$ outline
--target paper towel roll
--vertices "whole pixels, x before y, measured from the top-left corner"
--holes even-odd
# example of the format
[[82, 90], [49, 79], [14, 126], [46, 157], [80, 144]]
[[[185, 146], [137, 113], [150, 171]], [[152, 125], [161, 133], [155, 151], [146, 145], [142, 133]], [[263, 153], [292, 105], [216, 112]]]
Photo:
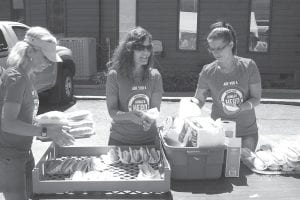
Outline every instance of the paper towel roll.
[[222, 121], [222, 126], [226, 137], [230, 137], [231, 138], [236, 137], [236, 123], [235, 121], [223, 120]]

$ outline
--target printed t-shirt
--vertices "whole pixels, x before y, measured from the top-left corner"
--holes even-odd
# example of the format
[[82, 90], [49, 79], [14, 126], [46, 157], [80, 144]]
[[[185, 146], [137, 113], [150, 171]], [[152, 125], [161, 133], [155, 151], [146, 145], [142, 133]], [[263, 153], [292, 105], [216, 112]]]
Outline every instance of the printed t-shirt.
[[222, 72], [216, 61], [207, 65], [205, 65], [200, 73], [197, 87], [200, 89], [208, 89], [213, 101], [211, 117], [215, 120], [219, 118], [223, 120], [229, 120], [236, 121], [237, 127], [237, 136], [241, 136], [253, 134], [256, 134], [258, 130], [256, 120], [255, 110], [253, 109], [237, 113], [232, 115], [228, 115], [224, 113], [223, 108], [223, 104], [228, 105], [233, 105], [231, 104], [239, 105], [245, 101], [250, 98], [250, 91], [249, 86], [252, 84], [256, 84], [261, 82], [260, 74], [255, 62], [251, 59], [239, 57], [236, 56], [236, 60], [237, 60], [235, 68], [232, 72], [228, 73]]
[[[155, 69], [151, 69], [150, 72], [149, 78], [137, 84], [125, 77], [120, 74], [115, 70], [110, 70], [107, 78], [106, 87], [106, 95], [116, 96], [119, 100], [119, 110], [125, 112], [136, 110], [145, 111], [152, 108], [151, 102], [151, 98], [154, 93], [163, 93], [162, 81], [160, 73]], [[111, 138], [125, 143], [136, 144], [145, 143], [153, 141], [157, 132], [155, 123], [152, 125], [149, 131], [144, 131], [142, 126], [136, 124], [129, 120], [119, 121], [114, 121], [113, 119], [111, 126]]]
[[[17, 103], [21, 105], [19, 114], [18, 119], [22, 121], [27, 123], [32, 124], [38, 110], [39, 102], [37, 93], [34, 87], [27, 74], [23, 70], [19, 69], [14, 69], [10, 68], [5, 71], [6, 74], [4, 76], [0, 91], [0, 110], [2, 114], [2, 107], [5, 102]], [[0, 134], [0, 146], [1, 154], [8, 154], [6, 155], [15, 154], [21, 154], [25, 152], [27, 153], [31, 148], [32, 142], [33, 137], [17, 135], [12, 133], [4, 132], [1, 128]], [[0, 126], [1, 127], [1, 122]]]

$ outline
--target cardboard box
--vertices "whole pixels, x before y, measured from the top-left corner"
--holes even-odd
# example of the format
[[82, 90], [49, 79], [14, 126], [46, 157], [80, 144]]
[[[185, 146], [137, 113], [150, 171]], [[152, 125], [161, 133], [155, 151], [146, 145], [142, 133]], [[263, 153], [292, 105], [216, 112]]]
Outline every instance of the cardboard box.
[[227, 138], [229, 137], [225, 138], [225, 143], [227, 147], [225, 169], [225, 177], [239, 177], [240, 166], [241, 148], [241, 138]]

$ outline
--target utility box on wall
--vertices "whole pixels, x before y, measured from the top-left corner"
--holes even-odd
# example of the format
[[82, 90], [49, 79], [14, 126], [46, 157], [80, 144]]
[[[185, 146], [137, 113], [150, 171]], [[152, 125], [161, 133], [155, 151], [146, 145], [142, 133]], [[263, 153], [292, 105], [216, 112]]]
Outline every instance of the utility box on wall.
[[72, 50], [74, 62], [75, 62], [76, 72], [74, 78], [76, 80], [88, 80], [95, 76], [97, 72], [97, 68], [96, 47], [96, 39], [94, 38], [82, 37], [71, 37], [69, 38], [63, 38], [59, 40], [59, 44], [68, 48]]

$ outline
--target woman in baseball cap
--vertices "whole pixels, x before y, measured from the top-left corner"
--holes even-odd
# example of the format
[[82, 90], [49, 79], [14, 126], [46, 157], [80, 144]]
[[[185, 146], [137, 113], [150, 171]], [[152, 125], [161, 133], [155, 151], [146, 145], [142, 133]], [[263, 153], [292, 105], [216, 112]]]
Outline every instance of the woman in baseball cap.
[[34, 160], [31, 150], [32, 140], [34, 136], [46, 136], [50, 138], [59, 145], [69, 145], [73, 144], [74, 138], [68, 134], [64, 127], [60, 126], [46, 127], [35, 125], [34, 120], [38, 110], [39, 102], [33, 79], [34, 72], [39, 72], [43, 70], [54, 62], [58, 62], [62, 60], [56, 53], [56, 47], [57, 43], [56, 39], [47, 29], [40, 27], [32, 27], [26, 33], [24, 40], [17, 42], [11, 50], [7, 60], [8, 67], [5, 71], [2, 77], [3, 82], [0, 88], [0, 114], [1, 112], [0, 129], [0, 193], [3, 192], [6, 200], [13, 199], [13, 200], [28, 199], [31, 193], [31, 173], [34, 166]]

